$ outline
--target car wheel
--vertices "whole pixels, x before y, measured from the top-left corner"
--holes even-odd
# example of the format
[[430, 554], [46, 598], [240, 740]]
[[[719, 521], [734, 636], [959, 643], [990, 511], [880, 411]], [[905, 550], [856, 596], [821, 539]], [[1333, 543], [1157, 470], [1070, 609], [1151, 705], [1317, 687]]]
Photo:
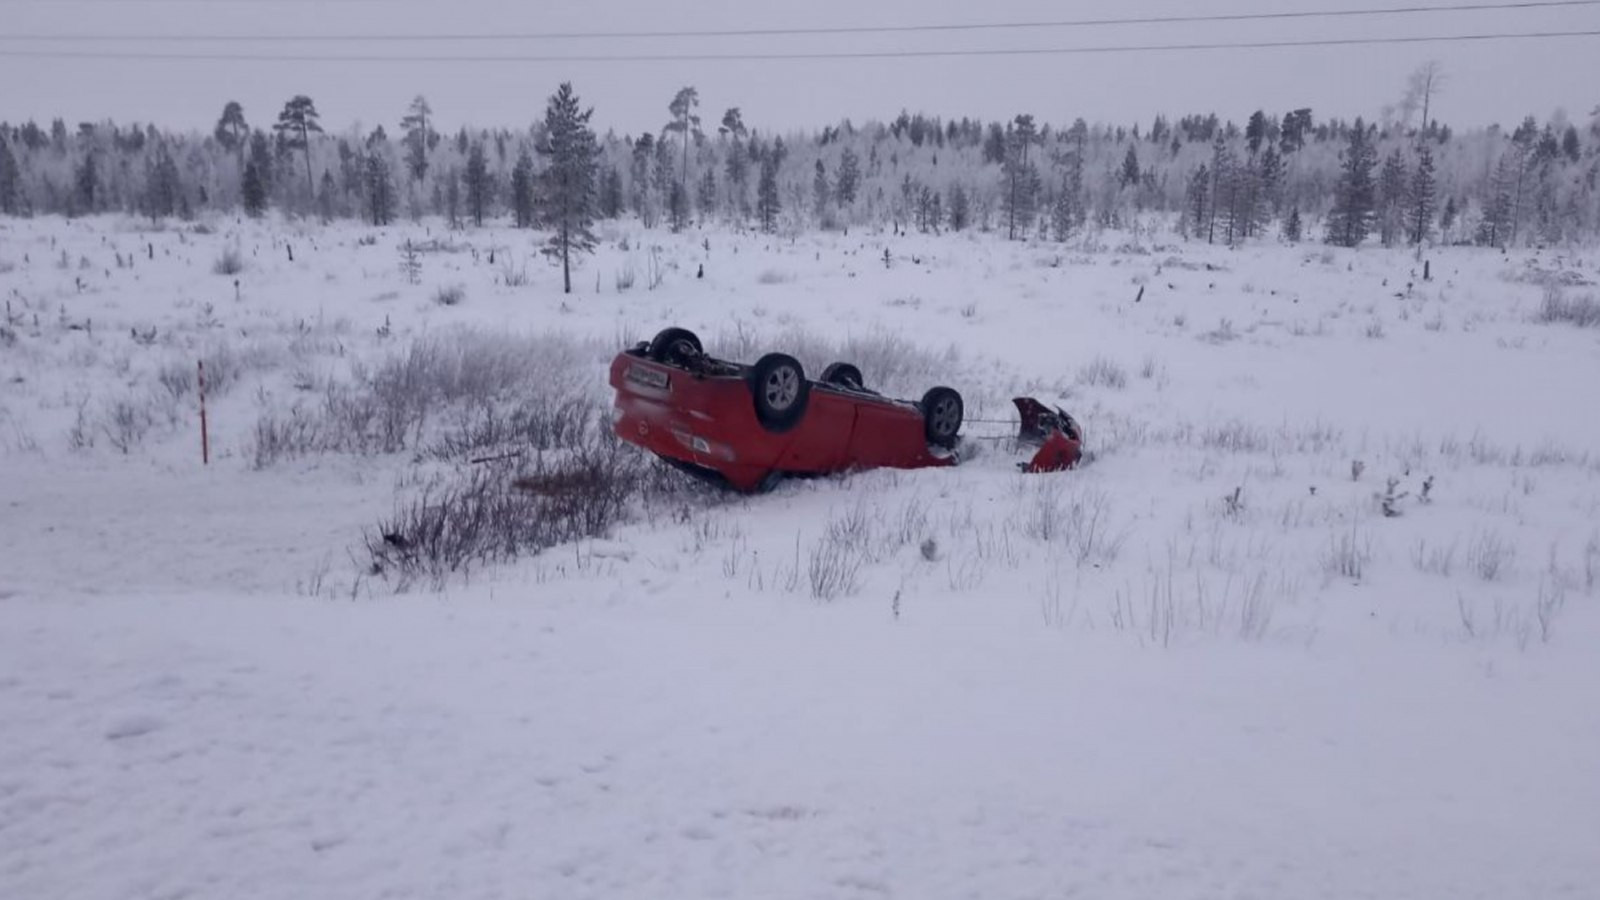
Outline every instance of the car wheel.
[[679, 364], [704, 354], [700, 339], [690, 330], [679, 328], [668, 328], [657, 334], [648, 347], [647, 354], [654, 361], [671, 364]]
[[749, 382], [753, 397], [757, 419], [768, 431], [780, 433], [793, 428], [801, 419], [808, 404], [810, 385], [799, 362], [789, 355], [774, 353], [762, 356], [749, 371]]
[[859, 368], [849, 363], [835, 362], [826, 367], [823, 371], [820, 378], [821, 382], [832, 386], [859, 391], [864, 389], [864, 381]]
[[956, 446], [964, 414], [963, 400], [958, 392], [948, 387], [934, 387], [924, 395], [921, 406], [925, 422], [925, 433], [927, 441], [932, 445], [949, 449]]

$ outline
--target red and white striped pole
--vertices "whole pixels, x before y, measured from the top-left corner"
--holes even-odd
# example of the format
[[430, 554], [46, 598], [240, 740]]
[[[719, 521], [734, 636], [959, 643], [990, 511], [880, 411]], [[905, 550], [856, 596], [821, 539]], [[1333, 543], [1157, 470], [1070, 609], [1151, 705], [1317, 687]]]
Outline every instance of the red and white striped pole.
[[205, 387], [204, 364], [202, 360], [197, 362], [198, 368], [198, 388], [203, 465], [209, 465], [209, 444], [207, 414], [205, 402]]

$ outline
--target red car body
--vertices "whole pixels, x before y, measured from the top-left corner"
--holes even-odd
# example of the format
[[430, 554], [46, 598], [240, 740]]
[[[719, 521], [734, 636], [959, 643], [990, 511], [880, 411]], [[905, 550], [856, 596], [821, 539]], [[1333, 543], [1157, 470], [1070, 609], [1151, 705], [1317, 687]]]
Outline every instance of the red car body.
[[796, 423], [777, 431], [758, 417], [752, 368], [699, 356], [707, 365], [690, 366], [661, 361], [642, 344], [616, 355], [608, 379], [615, 392], [613, 424], [616, 435], [696, 474], [707, 475], [743, 492], [765, 489], [783, 475], [819, 475], [879, 467], [906, 469], [956, 464], [955, 453], [928, 444], [925, 417], [919, 404], [886, 398], [860, 387], [807, 381], [805, 406]]

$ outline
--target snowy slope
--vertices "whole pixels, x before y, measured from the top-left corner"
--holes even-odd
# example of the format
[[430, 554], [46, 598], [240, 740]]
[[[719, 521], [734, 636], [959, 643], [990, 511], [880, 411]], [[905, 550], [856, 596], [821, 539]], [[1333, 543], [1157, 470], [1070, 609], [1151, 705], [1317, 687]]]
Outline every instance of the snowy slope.
[[[1599, 657], [1600, 418], [1585, 412], [1600, 365], [1600, 332], [1535, 321], [1546, 282], [1593, 293], [1594, 253], [1493, 254], [1460, 247], [1431, 250], [1432, 282], [1408, 252], [1264, 246], [1236, 252], [1182, 243], [1160, 229], [1093, 237], [1081, 246], [1007, 244], [988, 235], [801, 237], [617, 230], [583, 270], [584, 292], [562, 298], [526, 233], [452, 234], [411, 285], [397, 267], [396, 243], [442, 231], [215, 222], [216, 233], [144, 232], [139, 222], [0, 222], [0, 289], [13, 305], [0, 367], [0, 895], [24, 897], [1549, 897], [1600, 897]], [[789, 483], [770, 496], [641, 509], [614, 533], [404, 596], [365, 572], [360, 537], [439, 467], [410, 455], [321, 454], [257, 468], [255, 424], [426, 336], [465, 326], [493, 341], [556, 333], [577, 382], [597, 385], [615, 347], [676, 323], [727, 349], [829, 352], [853, 340], [869, 377], [910, 395], [940, 380], [967, 394], [974, 438], [1005, 432], [1006, 399], [1022, 391], [1068, 407], [1089, 427], [1095, 462], [1068, 476], [1022, 477], [1003, 441], [981, 441], [960, 469]], [[234, 382], [212, 400], [213, 464], [200, 467], [193, 393], [175, 397], [158, 377], [223, 354]], [[116, 446], [118, 401], [158, 412], [125, 454]], [[211, 265], [235, 241], [247, 261], [237, 287]], [[442, 307], [434, 289], [458, 283], [467, 299]]]

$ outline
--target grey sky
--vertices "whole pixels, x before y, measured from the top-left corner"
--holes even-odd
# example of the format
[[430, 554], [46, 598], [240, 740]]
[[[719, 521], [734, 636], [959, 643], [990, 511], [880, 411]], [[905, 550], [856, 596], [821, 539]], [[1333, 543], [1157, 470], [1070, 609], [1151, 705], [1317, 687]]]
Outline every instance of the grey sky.
[[[153, 121], [169, 126], [210, 129], [226, 100], [240, 100], [252, 125], [266, 125], [293, 93], [312, 95], [329, 130], [382, 124], [393, 131], [413, 95], [427, 95], [444, 130], [463, 124], [521, 126], [533, 120], [558, 82], [570, 79], [602, 130], [659, 130], [678, 86], [697, 86], [708, 127], [730, 106], [740, 106], [752, 128], [779, 129], [892, 116], [903, 107], [943, 116], [997, 119], [1028, 111], [1045, 121], [1148, 122], [1153, 115], [1211, 111], [1242, 122], [1252, 110], [1311, 106], [1318, 116], [1374, 116], [1400, 96], [1407, 74], [1428, 58], [1441, 61], [1448, 81], [1434, 114], [1462, 128], [1562, 110], [1581, 122], [1600, 101], [1600, 37], [1530, 41], [1056, 56], [907, 59], [554, 63], [196, 61], [19, 59], [0, 55], [0, 119]], [[414, 34], [889, 25], [1411, 6], [1450, 0], [1141, 0], [1134, 2], [1011, 0], [959, 3], [931, 0], [807, 0], [765, 10], [750, 0], [673, 3], [631, 0], [0, 0], [0, 36], [23, 34]], [[1353, 19], [908, 34], [445, 43], [309, 44], [17, 43], [0, 40], [0, 51], [356, 54], [410, 56], [735, 53], [1052, 47], [1600, 29], [1600, 6], [1560, 9], [1450, 13]]]

